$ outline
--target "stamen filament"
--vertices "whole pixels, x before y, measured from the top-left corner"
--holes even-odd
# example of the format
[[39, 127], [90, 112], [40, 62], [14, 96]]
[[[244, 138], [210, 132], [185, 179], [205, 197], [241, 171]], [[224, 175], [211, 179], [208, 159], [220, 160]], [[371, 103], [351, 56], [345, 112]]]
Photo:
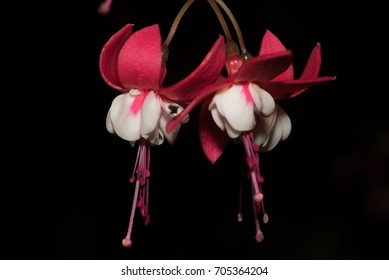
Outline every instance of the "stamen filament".
[[[257, 211], [258, 207], [257, 203], [253, 200], [254, 217], [255, 221], [256, 234], [255, 238], [257, 242], [262, 242], [264, 238], [264, 236], [260, 228], [259, 219], [258, 221]], [[254, 196], [254, 188], [252, 188], [252, 192]]]
[[122, 245], [127, 248], [131, 247], [132, 243], [131, 239], [131, 235], [133, 226], [134, 217], [137, 204], [137, 202], [136, 204], [138, 196], [140, 181], [139, 183], [139, 179], [137, 179], [136, 182], [135, 190], [133, 200], [132, 207], [129, 224], [127, 233], [126, 237], [122, 240]]
[[122, 241], [122, 245], [128, 248], [132, 246], [131, 236], [136, 208], [140, 208], [140, 213], [145, 219], [145, 225], [148, 225], [150, 218], [148, 212], [149, 189], [150, 163], [150, 145], [148, 141], [142, 138], [139, 141], [138, 151], [136, 160], [135, 165], [131, 179], [129, 180], [132, 184], [136, 178], [136, 182], [133, 200], [131, 212], [128, 229], [126, 237]]
[[135, 175], [137, 168], [140, 154], [141, 148], [138, 148], [137, 154], [135, 162], [134, 167], [131, 178], [130, 177], [130, 182], [132, 183], [134, 182], [136, 178]]
[[259, 164], [259, 154], [258, 156], [259, 148], [255, 141], [252, 132], [247, 132], [242, 134], [243, 142], [245, 148], [246, 154], [246, 161], [248, 169], [248, 175], [250, 179], [251, 183], [252, 194], [253, 200], [253, 206], [255, 223], [256, 231], [256, 237], [257, 242], [261, 242], [264, 238], [263, 234], [260, 228], [258, 217], [262, 209], [263, 217], [263, 222], [266, 223], [268, 222], [268, 216], [265, 212], [264, 204], [263, 199], [263, 194], [260, 183], [264, 181], [260, 173]]
[[[238, 218], [238, 222], [241, 222], [243, 220], [242, 207], [243, 189], [243, 184], [244, 174], [245, 176], [244, 168], [242, 168], [241, 176], [241, 180], [239, 188], [239, 195]], [[243, 161], [243, 167], [244, 165], [244, 159]]]

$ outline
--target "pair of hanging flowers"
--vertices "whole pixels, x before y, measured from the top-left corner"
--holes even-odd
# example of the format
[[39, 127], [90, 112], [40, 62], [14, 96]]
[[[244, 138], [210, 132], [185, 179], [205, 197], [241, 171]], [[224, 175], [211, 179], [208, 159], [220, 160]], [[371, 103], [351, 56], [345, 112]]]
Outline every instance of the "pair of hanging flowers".
[[[331, 76], [319, 76], [321, 61], [320, 43], [315, 45], [299, 78], [295, 79], [292, 62], [292, 52], [286, 48], [274, 34], [267, 30], [262, 38], [258, 56], [253, 56], [246, 50], [242, 34], [237, 23], [230, 10], [222, 0], [207, 0], [219, 18], [226, 37], [219, 35], [208, 53], [198, 67], [184, 79], [166, 88], [163, 83], [167, 73], [166, 66], [168, 47], [182, 16], [195, 0], [188, 0], [178, 14], [163, 44], [158, 24], [156, 24], [134, 31], [134, 24], [127, 24], [114, 34], [103, 47], [100, 57], [100, 72], [105, 82], [120, 93], [115, 97], [107, 114], [106, 125], [108, 131], [128, 141], [133, 147], [138, 142], [138, 151], [135, 165], [130, 182], [136, 184], [127, 235], [122, 242], [123, 246], [128, 247], [132, 246], [131, 235], [135, 213], [138, 207], [147, 224], [151, 221], [148, 213], [150, 166], [150, 147], [161, 145], [166, 139], [169, 144], [173, 144], [183, 124], [189, 121], [189, 114], [196, 106], [200, 106], [199, 132], [200, 142], [205, 155], [211, 163], [215, 163], [231, 139], [237, 144], [242, 143], [246, 154], [246, 171], [250, 181], [255, 213], [256, 241], [261, 242], [263, 237], [258, 216], [262, 212], [264, 224], [269, 220], [265, 212], [261, 184], [264, 180], [260, 173], [259, 162], [259, 152], [269, 151], [289, 136], [291, 129], [291, 122], [285, 111], [278, 105], [277, 101], [298, 96], [310, 87], [334, 80]], [[223, 9], [234, 25], [239, 41], [239, 47], [233, 40], [219, 6]], [[112, 1], [106, 1], [100, 7], [100, 12], [107, 14]], [[239, 209], [238, 220], [242, 220], [242, 214]], [[221, 74], [225, 68], [227, 76]]]

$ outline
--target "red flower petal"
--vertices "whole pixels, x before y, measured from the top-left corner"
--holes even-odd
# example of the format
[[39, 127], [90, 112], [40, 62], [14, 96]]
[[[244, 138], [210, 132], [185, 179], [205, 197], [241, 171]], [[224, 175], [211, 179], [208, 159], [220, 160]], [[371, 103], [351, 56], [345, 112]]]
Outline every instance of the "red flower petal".
[[324, 76], [325, 77], [320, 77], [312, 79], [302, 80], [280, 81], [258, 82], [259, 86], [267, 91], [272, 95], [274, 99], [285, 99], [289, 98], [294, 97], [300, 94], [302, 89], [306, 89], [312, 86], [320, 84], [325, 82], [332, 81], [336, 79], [336, 77]]
[[[299, 79], [300, 80], [304, 80], [313, 79], [317, 77], [319, 73], [321, 65], [321, 48], [319, 43], [318, 42], [312, 51], [309, 57], [306, 65]], [[306, 90], [306, 88], [293, 93], [293, 96], [296, 96], [302, 93]]]
[[220, 130], [221, 129], [217, 126], [212, 118], [212, 116], [208, 109], [211, 99], [207, 100], [209, 101], [203, 103], [200, 111], [199, 122], [199, 136], [201, 145], [204, 152], [209, 161], [214, 164], [223, 152], [228, 143], [230, 139], [226, 133]]
[[321, 46], [318, 42], [312, 51], [309, 57], [306, 65], [299, 79], [310, 79], [315, 78], [318, 76], [321, 65]]
[[241, 66], [237, 73], [235, 77], [235, 82], [261, 81], [267, 81], [272, 79], [284, 72], [291, 64], [292, 60], [292, 55], [291, 51], [283, 51], [280, 52], [254, 57], [250, 59]]
[[118, 54], [125, 42], [130, 36], [132, 32], [133, 24], [127, 24], [110, 38], [104, 46], [102, 50], [100, 55], [99, 66], [101, 74], [106, 83], [113, 88], [122, 92], [129, 90], [124, 88], [119, 79], [117, 66], [118, 64]]
[[211, 49], [201, 63], [192, 73], [182, 80], [172, 86], [161, 89], [159, 93], [166, 98], [181, 104], [189, 103], [195, 96], [198, 90], [203, 87], [216, 80], [220, 75], [220, 73], [223, 68], [225, 64], [226, 59], [226, 55], [224, 39], [221, 35], [219, 37]]
[[162, 59], [161, 38], [159, 27], [157, 24], [142, 29], [132, 34], [124, 44], [118, 56], [118, 75], [121, 82], [124, 87], [129, 89], [132, 88], [136, 88], [143, 90], [159, 89], [160, 85]]
[[[268, 30], [266, 30], [266, 31], [262, 39], [262, 40], [259, 52], [259, 56], [278, 52], [286, 51], [285, 47], [281, 42], [273, 33]], [[294, 73], [292, 63], [287, 69], [287, 70], [277, 77], [275, 80], [290, 80], [294, 78]]]

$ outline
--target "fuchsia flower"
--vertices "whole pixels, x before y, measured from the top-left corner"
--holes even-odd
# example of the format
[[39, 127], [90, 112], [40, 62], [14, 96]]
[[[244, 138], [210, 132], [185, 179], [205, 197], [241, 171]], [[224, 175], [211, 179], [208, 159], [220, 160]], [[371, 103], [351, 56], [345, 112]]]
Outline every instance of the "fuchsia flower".
[[[281, 141], [287, 138], [291, 130], [291, 121], [285, 112], [275, 101], [290, 98], [297, 96], [312, 86], [336, 79], [328, 76], [318, 77], [321, 64], [321, 57], [320, 44], [316, 45], [311, 53], [300, 77], [295, 80], [292, 62], [292, 53], [288, 51], [276, 36], [267, 30], [262, 40], [258, 56], [250, 58], [245, 61], [239, 54], [228, 56], [226, 64], [227, 78], [221, 76], [217, 82], [202, 89], [187, 107], [177, 116], [168, 122], [167, 131], [174, 129], [179, 123], [196, 106], [202, 103], [199, 122], [200, 126], [199, 133], [202, 147], [205, 154], [211, 163], [215, 163], [222, 153], [231, 138], [236, 142], [243, 142], [245, 148], [248, 170], [248, 175], [252, 184], [254, 208], [257, 215], [262, 210], [265, 224], [268, 218], [264, 211], [263, 196], [260, 184], [263, 180], [259, 168], [259, 150], [270, 151]], [[259, 243], [264, 239], [256, 217], [256, 239]], [[240, 211], [237, 219], [242, 220]]]
[[181, 118], [177, 125], [169, 131], [166, 130], [166, 124], [183, 110], [182, 106], [192, 100], [198, 90], [212, 83], [218, 78], [225, 63], [225, 48], [223, 36], [219, 36], [209, 52], [199, 66], [189, 75], [184, 79], [169, 87], [163, 87], [162, 85], [167, 72], [162, 57], [162, 46], [159, 28], [156, 24], [142, 29], [133, 33], [131, 24], [127, 24], [109, 39], [102, 50], [100, 58], [100, 73], [107, 84], [121, 93], [113, 100], [107, 116], [106, 127], [110, 133], [114, 133], [125, 140], [129, 141], [132, 146], [139, 141], [138, 153], [134, 170], [130, 182], [136, 182], [134, 197], [127, 236], [123, 240], [124, 247], [131, 247], [131, 234], [135, 210], [139, 206], [142, 216], [146, 218], [145, 223], [149, 222], [148, 208], [150, 165], [150, 147], [162, 144], [165, 138], [171, 145], [175, 141], [181, 124], [188, 121], [188, 116]]

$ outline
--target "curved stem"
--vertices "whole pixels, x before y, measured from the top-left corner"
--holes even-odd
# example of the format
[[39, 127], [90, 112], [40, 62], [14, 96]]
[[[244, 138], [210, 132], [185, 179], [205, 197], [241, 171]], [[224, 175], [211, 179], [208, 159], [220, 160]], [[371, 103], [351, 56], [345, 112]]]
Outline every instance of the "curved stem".
[[163, 44], [164, 47], [168, 47], [176, 31], [180, 21], [183, 16], [187, 10], [190, 6], [195, 0], [188, 0], [182, 7], [178, 14], [177, 15], [173, 23], [166, 39], [165, 38], [165, 42]]
[[215, 0], [213, 1], [217, 2], [226, 13], [230, 19], [233, 25], [235, 30], [238, 37], [239, 43], [242, 53], [246, 53], [247, 52], [243, 38], [243, 36], [240, 28], [234, 16], [231, 11], [225, 3], [221, 0]]
[[230, 32], [227, 24], [219, 8], [215, 2], [215, 0], [207, 0], [209, 4], [210, 4], [218, 18], [221, 25], [223, 29], [224, 34], [225, 34], [227, 42], [228, 41], [232, 41], [231, 33]]

